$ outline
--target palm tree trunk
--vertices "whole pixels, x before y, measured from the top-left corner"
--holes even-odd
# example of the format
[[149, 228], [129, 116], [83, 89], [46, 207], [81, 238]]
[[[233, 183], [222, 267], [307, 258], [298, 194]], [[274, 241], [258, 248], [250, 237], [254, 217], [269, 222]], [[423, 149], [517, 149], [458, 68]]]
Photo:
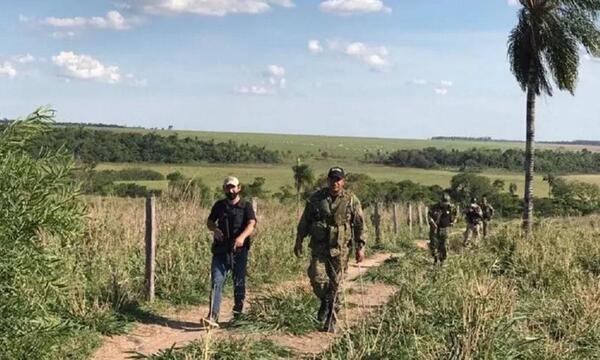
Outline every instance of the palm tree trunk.
[[527, 91], [526, 130], [525, 168], [525, 183], [524, 196], [523, 221], [522, 225], [527, 237], [531, 233], [533, 221], [533, 187], [534, 165], [534, 160], [535, 142], [534, 138], [535, 134], [535, 112], [536, 98], [535, 87], [530, 84]]

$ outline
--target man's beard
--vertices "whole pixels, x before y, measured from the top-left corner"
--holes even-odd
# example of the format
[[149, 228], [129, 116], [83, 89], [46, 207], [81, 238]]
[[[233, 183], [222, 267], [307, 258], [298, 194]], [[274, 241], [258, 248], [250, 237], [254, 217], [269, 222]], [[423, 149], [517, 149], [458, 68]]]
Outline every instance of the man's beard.
[[226, 196], [229, 200], [231, 200], [235, 199], [238, 195], [238, 193], [232, 193], [228, 192], [227, 191]]

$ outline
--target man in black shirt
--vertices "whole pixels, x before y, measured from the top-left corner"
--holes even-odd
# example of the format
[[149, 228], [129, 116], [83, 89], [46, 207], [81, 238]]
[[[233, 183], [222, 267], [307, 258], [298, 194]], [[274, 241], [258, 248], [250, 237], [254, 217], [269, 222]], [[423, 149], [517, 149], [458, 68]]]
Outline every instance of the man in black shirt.
[[211, 268], [211, 283], [210, 312], [208, 318], [203, 320], [209, 327], [218, 327], [218, 320], [223, 286], [228, 272], [232, 271], [234, 283], [234, 316], [238, 316], [242, 312], [245, 296], [245, 287], [246, 269], [250, 244], [250, 236], [254, 230], [256, 219], [254, 211], [250, 203], [240, 198], [241, 186], [237, 177], [229, 176], [224, 180], [223, 187], [226, 198], [218, 201], [213, 206], [207, 221], [207, 228], [214, 233], [212, 249], [213, 254]]

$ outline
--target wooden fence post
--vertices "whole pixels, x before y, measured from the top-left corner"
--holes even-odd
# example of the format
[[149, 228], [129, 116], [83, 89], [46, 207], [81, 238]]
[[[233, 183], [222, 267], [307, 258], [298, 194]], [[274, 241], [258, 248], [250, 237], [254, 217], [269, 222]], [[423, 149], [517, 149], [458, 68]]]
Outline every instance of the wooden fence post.
[[409, 233], [413, 234], [412, 233], [413, 218], [412, 215], [412, 205], [410, 202], [408, 205], [408, 219]]
[[257, 215], [258, 213], [258, 203], [257, 199], [253, 197], [252, 200], [252, 208], [255, 214], [255, 216], [259, 216]]
[[397, 204], [395, 203], [393, 203], [393, 209], [392, 207], [393, 213], [393, 230], [395, 235], [398, 234], [398, 219]]
[[421, 231], [423, 228], [423, 218], [422, 209], [422, 205], [420, 202], [417, 206], [418, 220], [419, 230]]
[[374, 226], [375, 232], [375, 242], [377, 245], [381, 244], [381, 219], [380, 206], [381, 206], [379, 202], [375, 202], [372, 217], [371, 219]]
[[155, 262], [156, 240], [156, 230], [155, 207], [155, 198], [150, 194], [146, 199], [145, 214], [146, 212], [145, 225], [146, 226], [145, 233], [145, 253], [146, 257], [145, 270], [146, 300], [153, 303], [155, 296]]

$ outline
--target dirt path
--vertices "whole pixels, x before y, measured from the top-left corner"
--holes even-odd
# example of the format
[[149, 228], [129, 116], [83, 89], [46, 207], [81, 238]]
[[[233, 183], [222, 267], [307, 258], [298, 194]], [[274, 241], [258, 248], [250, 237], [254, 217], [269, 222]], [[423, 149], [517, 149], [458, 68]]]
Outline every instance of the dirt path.
[[[147, 354], [151, 354], [174, 345], [181, 346], [193, 341], [201, 339], [207, 336], [218, 337], [228, 337], [243, 336], [269, 340], [292, 349], [301, 354], [316, 354], [323, 351], [329, 347], [335, 339], [335, 336], [321, 332], [315, 332], [300, 336], [289, 335], [278, 333], [255, 334], [224, 328], [208, 331], [201, 331], [199, 320], [208, 313], [208, 305], [203, 305], [180, 311], [174, 311], [152, 319], [147, 323], [139, 323], [126, 335], [106, 337], [103, 344], [94, 354], [93, 359], [98, 360], [126, 359], [136, 352]], [[385, 304], [394, 293], [394, 288], [383, 284], [363, 283], [361, 276], [371, 268], [378, 266], [391, 257], [391, 254], [381, 253], [368, 258], [359, 266], [355, 264], [350, 264], [345, 285], [346, 305], [340, 315], [340, 334], [358, 322], [374, 309]], [[224, 298], [221, 307], [220, 321], [227, 324], [231, 319], [230, 310], [233, 306], [231, 298]], [[278, 288], [288, 286], [282, 283]], [[252, 294], [248, 294], [248, 300], [252, 298]], [[298, 285], [298, 281], [289, 283]]]

